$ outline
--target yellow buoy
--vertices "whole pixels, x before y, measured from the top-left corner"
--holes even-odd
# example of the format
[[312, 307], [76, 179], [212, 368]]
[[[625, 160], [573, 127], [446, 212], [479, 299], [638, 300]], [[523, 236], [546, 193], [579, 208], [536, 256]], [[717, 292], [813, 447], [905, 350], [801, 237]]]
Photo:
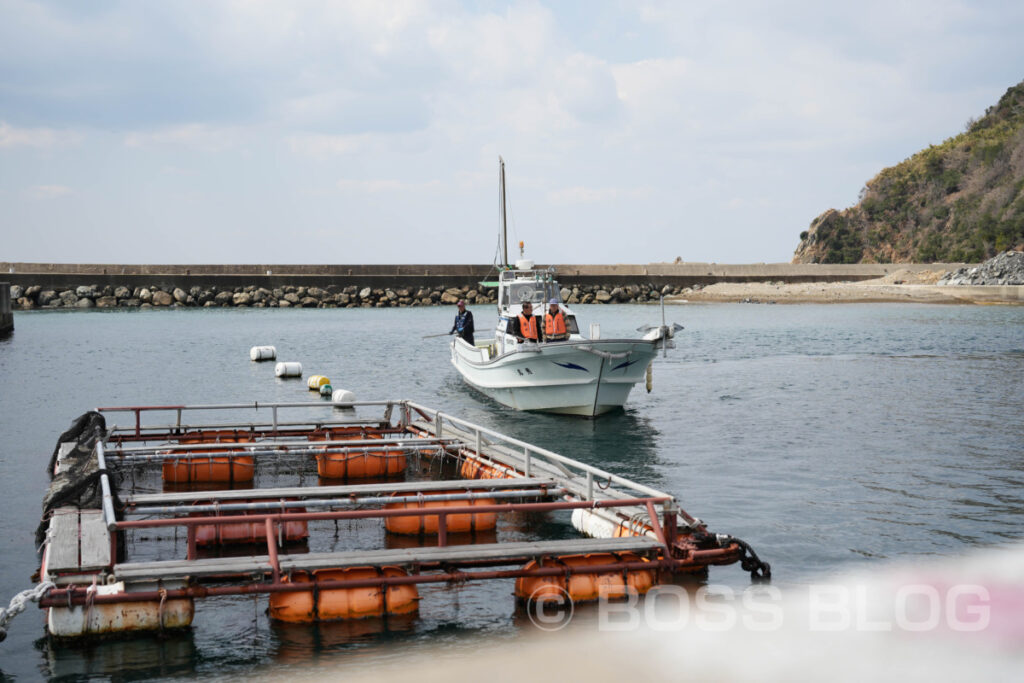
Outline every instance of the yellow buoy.
[[330, 384], [330, 380], [326, 376], [320, 375], [313, 375], [308, 378], [307, 383], [308, 389], [314, 391], [319, 391], [321, 387]]

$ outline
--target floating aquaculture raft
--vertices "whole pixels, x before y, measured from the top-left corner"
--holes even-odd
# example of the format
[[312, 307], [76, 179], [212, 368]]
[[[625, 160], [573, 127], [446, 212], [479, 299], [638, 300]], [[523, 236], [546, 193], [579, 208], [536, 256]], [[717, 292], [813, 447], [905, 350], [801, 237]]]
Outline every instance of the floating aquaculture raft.
[[270, 618], [287, 622], [308, 622], [414, 613], [418, 608], [418, 585], [515, 578], [515, 596], [526, 601], [555, 596], [587, 601], [611, 593], [642, 592], [681, 573], [703, 575], [709, 566], [739, 562], [755, 578], [767, 578], [770, 569], [741, 540], [709, 533], [702, 522], [682, 511], [672, 495], [409, 401], [340, 403], [298, 403], [100, 408], [79, 418], [61, 438], [51, 460], [52, 481], [37, 538], [42, 547], [41, 580], [55, 584], [42, 597], [49, 632], [57, 638], [190, 627], [198, 600], [245, 594], [268, 594]]

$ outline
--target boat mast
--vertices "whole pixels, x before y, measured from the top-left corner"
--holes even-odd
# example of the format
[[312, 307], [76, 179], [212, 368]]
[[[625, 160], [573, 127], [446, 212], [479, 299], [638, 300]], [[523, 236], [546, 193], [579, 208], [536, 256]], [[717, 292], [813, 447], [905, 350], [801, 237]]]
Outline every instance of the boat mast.
[[501, 223], [501, 242], [503, 259], [502, 264], [506, 269], [509, 265], [507, 251], [507, 234], [506, 201], [505, 176], [504, 160], [499, 154], [499, 200]]

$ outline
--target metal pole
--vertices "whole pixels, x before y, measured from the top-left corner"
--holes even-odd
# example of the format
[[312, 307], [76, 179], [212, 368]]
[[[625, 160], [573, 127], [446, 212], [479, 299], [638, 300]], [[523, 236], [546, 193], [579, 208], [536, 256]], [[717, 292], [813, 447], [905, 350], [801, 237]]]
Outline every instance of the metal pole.
[[[256, 583], [234, 586], [199, 586], [165, 591], [136, 591], [117, 594], [91, 594], [86, 586], [51, 590], [39, 603], [41, 607], [62, 607], [68, 604], [79, 605], [87, 602], [102, 603], [149, 602], [165, 599], [184, 599], [260, 593], [274, 593], [373, 587], [384, 585], [401, 585], [457, 582], [526, 577], [566, 576], [566, 568], [562, 566], [539, 566], [529, 570], [522, 568], [506, 570], [461, 572], [451, 571], [438, 574], [412, 574], [404, 576], [381, 577], [353, 580], [326, 580], [309, 583]], [[730, 548], [695, 552], [701, 554], [701, 561], [667, 558], [574, 567], [569, 574], [606, 574], [627, 571], [682, 570], [699, 567], [711, 561], [724, 561], [739, 548], [735, 543]]]
[[[533, 503], [508, 503], [488, 505], [451, 507], [356, 510], [321, 512], [258, 514], [246, 516], [243, 520], [248, 523], [259, 523], [270, 517], [279, 522], [343, 519], [362, 519], [407, 516], [435, 516], [442, 512], [446, 514], [473, 514], [519, 512], [536, 512], [582, 508], [606, 508], [643, 506], [648, 502], [661, 503], [665, 498], [628, 498], [609, 500], [537, 502]], [[239, 523], [238, 516], [216, 517], [183, 517], [167, 519], [135, 520], [118, 521], [116, 525], [117, 529], [166, 527], [171, 526], [185, 526], [194, 527], [199, 525]]]
[[277, 551], [277, 540], [275, 537], [274, 529], [275, 523], [273, 519], [268, 517], [265, 522], [265, 526], [268, 550], [268, 555], [272, 569], [274, 584], [279, 583], [280, 579], [280, 568]]
[[566, 489], [558, 487], [539, 490], [487, 491], [476, 493], [437, 494], [396, 496], [372, 496], [360, 498], [349, 497], [334, 499], [300, 499], [243, 503], [222, 503], [198, 505], [140, 506], [128, 509], [126, 513], [136, 515], [172, 515], [211, 512], [284, 511], [292, 509], [347, 507], [417, 502], [421, 500], [431, 502], [500, 499], [536, 498], [563, 495]]
[[117, 521], [114, 511], [109, 478], [107, 474], [107, 466], [102, 439], [96, 439], [96, 445], [97, 463], [100, 473], [101, 471], [100, 480], [102, 495], [102, 501], [104, 520], [108, 530], [113, 530]]

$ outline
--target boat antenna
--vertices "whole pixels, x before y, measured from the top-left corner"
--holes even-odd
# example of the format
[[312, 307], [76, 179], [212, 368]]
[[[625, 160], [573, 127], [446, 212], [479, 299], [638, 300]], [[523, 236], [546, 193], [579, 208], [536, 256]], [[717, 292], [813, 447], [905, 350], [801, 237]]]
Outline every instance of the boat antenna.
[[501, 224], [501, 236], [502, 264], [505, 268], [509, 268], [507, 244], [507, 228], [506, 205], [505, 172], [505, 162], [499, 154], [499, 201]]

